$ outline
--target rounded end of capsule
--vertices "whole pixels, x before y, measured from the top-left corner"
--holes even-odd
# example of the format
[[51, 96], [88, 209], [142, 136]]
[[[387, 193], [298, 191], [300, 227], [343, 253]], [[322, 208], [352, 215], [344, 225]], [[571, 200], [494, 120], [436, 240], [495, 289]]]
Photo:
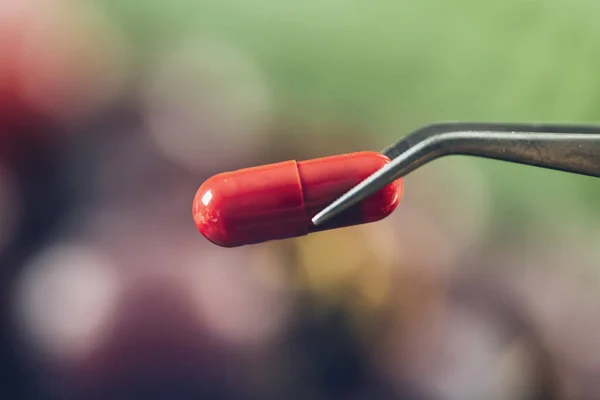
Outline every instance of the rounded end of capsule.
[[204, 182], [199, 188], [194, 198], [192, 209], [194, 221], [199, 232], [208, 240], [213, 243], [222, 247], [230, 247], [226, 228], [221, 215], [219, 192], [214, 189], [214, 184], [220, 175], [216, 175]]
[[388, 191], [388, 197], [390, 200], [389, 205], [386, 209], [384, 213], [385, 215], [381, 218], [384, 218], [388, 216], [397, 208], [401, 201], [404, 193], [404, 183], [402, 178], [400, 178], [388, 185], [383, 191]]
[[[399, 178], [365, 200], [358, 205], [361, 210], [361, 214], [364, 216], [363, 223], [377, 222], [389, 216], [399, 205], [403, 196], [404, 188], [403, 179]], [[381, 164], [376, 168], [379, 169], [390, 162], [389, 158], [381, 154], [377, 154], [381, 160]]]

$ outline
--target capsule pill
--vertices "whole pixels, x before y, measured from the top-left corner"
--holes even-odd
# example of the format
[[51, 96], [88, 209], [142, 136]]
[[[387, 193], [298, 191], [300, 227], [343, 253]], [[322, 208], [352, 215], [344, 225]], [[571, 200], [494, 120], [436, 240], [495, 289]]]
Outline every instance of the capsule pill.
[[302, 236], [314, 232], [374, 222], [387, 217], [399, 204], [403, 190], [402, 179], [395, 181], [355, 206], [322, 225], [314, 226], [311, 221], [312, 217], [342, 194], [391, 161], [388, 157], [376, 152], [359, 152], [298, 162], [293, 160], [217, 174], [205, 181], [196, 193], [193, 204], [193, 217], [198, 229], [209, 241], [224, 247], [234, 247], [274, 240]]

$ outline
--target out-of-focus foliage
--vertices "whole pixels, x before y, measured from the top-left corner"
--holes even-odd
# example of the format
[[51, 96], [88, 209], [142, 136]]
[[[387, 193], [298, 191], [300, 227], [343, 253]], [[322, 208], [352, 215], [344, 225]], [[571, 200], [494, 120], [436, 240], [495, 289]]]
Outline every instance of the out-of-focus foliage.
[[[598, 50], [600, 3], [585, 0], [509, 1], [487, 2], [473, 0], [447, 1], [443, 0], [373, 1], [357, 0], [307, 0], [293, 4], [274, 0], [173, 1], [163, 2], [102, 0], [131, 33], [139, 46], [149, 51], [167, 45], [181, 36], [205, 35], [231, 40], [252, 54], [268, 76], [276, 94], [279, 110], [316, 119], [342, 119], [367, 126], [374, 142], [382, 145], [424, 124], [442, 120], [462, 120], [583, 122], [600, 120], [600, 54]], [[492, 183], [495, 201], [509, 230], [518, 221], [544, 224], [548, 220], [557, 223], [573, 214], [599, 216], [600, 184], [592, 179], [477, 160]]]

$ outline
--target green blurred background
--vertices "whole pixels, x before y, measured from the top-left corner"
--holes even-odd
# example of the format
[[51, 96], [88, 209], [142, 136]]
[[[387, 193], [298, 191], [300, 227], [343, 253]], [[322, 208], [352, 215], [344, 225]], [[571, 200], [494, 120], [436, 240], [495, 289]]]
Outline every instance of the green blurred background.
[[[146, 56], [187, 36], [201, 35], [232, 42], [251, 55], [273, 88], [279, 112], [310, 120], [338, 120], [364, 127], [376, 150], [423, 125], [436, 121], [563, 122], [593, 122], [600, 119], [600, 80], [597, 72], [600, 59], [598, 48], [600, 4], [586, 0], [515, 1], [375, 1], [309, 0], [293, 3], [270, 0], [242, 1], [174, 1], [166, 3], [139, 0], [115, 1], [103, 0], [107, 7], [119, 20]], [[478, 160], [473, 163], [483, 170], [492, 187], [497, 219], [503, 230], [517, 234], [515, 222], [558, 226], [565, 219], [594, 217], [598, 215], [600, 184], [594, 179]], [[442, 169], [454, 161], [444, 161], [437, 168]]]

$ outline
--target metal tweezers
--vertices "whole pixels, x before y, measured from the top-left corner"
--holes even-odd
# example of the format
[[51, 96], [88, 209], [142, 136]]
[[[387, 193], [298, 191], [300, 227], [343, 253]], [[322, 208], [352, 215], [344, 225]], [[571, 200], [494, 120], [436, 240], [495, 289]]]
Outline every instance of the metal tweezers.
[[319, 225], [365, 199], [399, 178], [404, 176], [432, 160], [449, 155], [463, 155], [481, 157], [557, 170], [591, 176], [600, 177], [600, 126], [584, 125], [526, 124], [472, 123], [459, 122], [434, 124], [422, 128], [391, 145], [382, 151], [391, 161], [315, 215], [312, 221], [314, 225]]

